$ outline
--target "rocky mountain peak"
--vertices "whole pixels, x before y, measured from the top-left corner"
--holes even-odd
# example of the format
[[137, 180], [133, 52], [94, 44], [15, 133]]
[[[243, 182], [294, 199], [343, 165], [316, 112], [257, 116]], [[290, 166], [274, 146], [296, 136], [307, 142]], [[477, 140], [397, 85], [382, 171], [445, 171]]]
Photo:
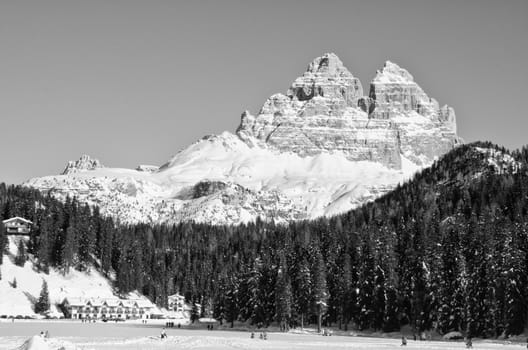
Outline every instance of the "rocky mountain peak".
[[102, 168], [104, 167], [99, 160], [91, 158], [90, 156], [85, 154], [81, 156], [78, 160], [74, 161], [69, 161], [67, 165], [61, 174], [64, 175], [75, 173], [80, 171], [93, 170], [98, 168]]
[[359, 79], [355, 78], [343, 64], [339, 57], [333, 53], [328, 53], [314, 59], [309, 65], [305, 73], [294, 81], [286, 94], [291, 98], [300, 101], [310, 100], [314, 97], [319, 96], [326, 98], [341, 99], [349, 106], [355, 106], [357, 103], [357, 99], [363, 95], [363, 89]]
[[304, 156], [312, 156], [322, 153], [343, 152], [350, 161], [368, 161], [379, 162], [390, 168], [401, 169], [403, 156], [419, 166], [429, 163], [461, 142], [456, 133], [456, 123], [454, 110], [448, 106], [440, 107], [437, 101], [426, 94], [415, 81], [409, 72], [391, 61], [386, 61], [384, 67], [377, 72], [370, 85], [369, 97], [364, 96], [361, 84], [343, 64], [337, 55], [328, 53], [313, 60], [303, 74], [294, 81], [286, 94], [275, 94], [268, 98], [257, 115], [253, 116], [247, 111], [243, 113], [237, 134], [249, 146], [259, 145], [277, 149], [282, 152], [292, 152]]
[[375, 83], [413, 83], [414, 79], [412, 75], [406, 70], [402, 68], [397, 64], [387, 60], [384, 65], [382, 69], [377, 71], [376, 75], [372, 82]]
[[235, 136], [228, 132], [202, 138], [179, 152], [161, 167], [139, 166], [137, 170], [105, 168], [96, 160], [86, 156], [68, 164], [62, 175], [29, 180], [27, 185], [49, 191], [60, 198], [74, 197], [100, 207], [103, 213], [119, 218], [123, 222], [176, 222], [192, 220], [220, 224], [230, 224], [251, 221], [258, 217], [284, 222], [340, 213], [373, 199], [392, 189], [422, 166], [427, 166], [461, 142], [456, 133], [456, 120], [454, 110], [447, 106], [442, 107], [422, 90], [408, 71], [389, 61], [376, 74], [369, 87], [369, 96], [364, 96], [361, 84], [335, 54], [327, 53], [313, 60], [301, 76], [295, 79], [286, 93], [276, 93], [267, 98], [256, 115], [244, 111]]
[[343, 63], [336, 54], [332, 53], [328, 53], [316, 58], [310, 63], [307, 69], [307, 73], [331, 76], [342, 76], [340, 75], [352, 76], [352, 75], [343, 64]]

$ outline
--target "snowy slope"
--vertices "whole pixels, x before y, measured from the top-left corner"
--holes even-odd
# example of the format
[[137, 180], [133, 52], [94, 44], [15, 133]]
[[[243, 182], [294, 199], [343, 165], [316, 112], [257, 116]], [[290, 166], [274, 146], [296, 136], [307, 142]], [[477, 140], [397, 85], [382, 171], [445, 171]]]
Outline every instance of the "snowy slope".
[[370, 97], [363, 96], [362, 84], [345, 67], [335, 54], [326, 54], [312, 61], [305, 73], [294, 81], [286, 94], [275, 94], [268, 98], [256, 117], [245, 111], [235, 134], [225, 132], [219, 135], [205, 137], [179, 152], [161, 167], [139, 167], [135, 170], [103, 167], [100, 162], [87, 156], [68, 164], [62, 175], [31, 179], [24, 184], [48, 192], [59, 198], [70, 196], [100, 207], [102, 213], [126, 222], [169, 223], [192, 220], [214, 224], [237, 224], [261, 218], [281, 222], [338, 214], [377, 198], [460, 143], [456, 130], [454, 111], [446, 106], [440, 108], [437, 102], [425, 94], [407, 71], [388, 61], [371, 83]]
[[[31, 258], [23, 267], [14, 264], [14, 258], [17, 252], [17, 245], [19, 240], [27, 240], [28, 236], [8, 236], [9, 240], [8, 254], [4, 254], [3, 263], [0, 267], [2, 279], [0, 281], [0, 315], [13, 316], [37, 316], [33, 310], [33, 304], [39, 297], [43, 279], [48, 284], [51, 307], [51, 313], [59, 316], [63, 314], [56, 309], [56, 304], [61, 303], [66, 296], [85, 297], [98, 297], [102, 298], [109, 297], [115, 297], [110, 281], [94, 269], [87, 273], [71, 269], [69, 273], [65, 275], [54, 269], [50, 269], [49, 274], [37, 272]], [[15, 277], [17, 286], [13, 289], [12, 284]]]
[[[60, 197], [69, 195], [99, 206], [104, 214], [115, 216], [127, 222], [175, 222], [188, 219], [216, 224], [248, 222], [259, 216], [283, 221], [336, 214], [353, 208], [386, 192], [413, 173], [418, 167], [409, 162], [402, 170], [390, 169], [379, 163], [365, 161], [351, 162], [341, 153], [324, 153], [314, 156], [302, 157], [294, 153], [287, 153], [260, 147], [250, 147], [233, 134], [226, 132], [222, 134], [202, 139], [176, 155], [161, 167], [160, 171], [152, 173], [123, 169], [103, 168], [63, 175], [31, 179], [26, 185], [49, 191]], [[207, 188], [210, 183], [219, 183], [224, 185], [204, 193], [196, 193], [197, 183]]]

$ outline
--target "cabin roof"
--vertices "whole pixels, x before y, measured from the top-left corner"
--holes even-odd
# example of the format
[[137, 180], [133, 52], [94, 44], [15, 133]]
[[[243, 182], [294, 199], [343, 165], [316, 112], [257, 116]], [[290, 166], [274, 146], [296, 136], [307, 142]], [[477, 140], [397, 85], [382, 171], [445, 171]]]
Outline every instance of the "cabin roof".
[[34, 224], [31, 221], [21, 217], [16, 216], [18, 217], [14, 217], [1, 221], [5, 224], [15, 221], [21, 221], [27, 224]]
[[178, 293], [168, 296], [168, 299], [175, 299], [184, 298], [184, 296]]

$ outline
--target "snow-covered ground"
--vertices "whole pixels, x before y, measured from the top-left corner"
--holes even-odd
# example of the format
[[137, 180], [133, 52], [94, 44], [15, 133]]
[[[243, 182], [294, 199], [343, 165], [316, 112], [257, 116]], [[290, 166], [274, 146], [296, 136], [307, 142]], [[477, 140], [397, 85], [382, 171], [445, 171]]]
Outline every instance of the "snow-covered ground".
[[[167, 330], [168, 339], [163, 340], [159, 339], [161, 326], [134, 324], [105, 324], [101, 323], [89, 324], [70, 322], [26, 322], [0, 323], [0, 350], [15, 349], [28, 349], [21, 346], [31, 337], [47, 329], [51, 335], [46, 347], [34, 348], [39, 350], [46, 349], [54, 350], [62, 347], [67, 350], [92, 349], [96, 350], [125, 349], [139, 350], [158, 349], [268, 349], [286, 349], [290, 350], [301, 349], [305, 350], [316, 349], [355, 349], [359, 350], [374, 349], [401, 349], [401, 341], [397, 338], [383, 338], [344, 336], [323, 337], [319, 335], [287, 333], [268, 333], [268, 340], [260, 340], [257, 333], [255, 339], [250, 339], [250, 333], [238, 331], [219, 331], [195, 330], [171, 328]], [[412, 349], [465, 349], [464, 342], [422, 341], [415, 341], [409, 340], [407, 348]], [[473, 345], [474, 349], [503, 350], [525, 348], [527, 344], [480, 340], [474, 340]]]
[[[250, 147], [234, 134], [225, 132], [220, 135], [207, 137], [198, 141], [180, 152], [155, 172], [113, 168], [99, 168], [62, 175], [30, 179], [25, 185], [53, 193], [57, 198], [75, 197], [84, 202], [99, 206], [103, 214], [119, 218], [125, 222], [177, 222], [190, 219], [215, 224], [249, 222], [260, 216], [266, 218], [273, 217], [279, 222], [337, 214], [358, 206], [385, 193], [414, 174], [420, 167], [403, 157], [402, 170], [389, 169], [380, 163], [365, 161], [349, 161], [342, 152], [322, 153], [316, 156], [302, 157], [292, 152], [280, 152], [267, 147]], [[221, 183], [222, 187], [215, 188], [204, 186], [208, 189], [199, 195], [196, 191], [196, 184], [211, 183]]]
[[[33, 310], [34, 302], [38, 299], [41, 289], [43, 280], [47, 281], [51, 305], [51, 316], [64, 316], [55, 306], [63, 301], [65, 297], [100, 298], [115, 298], [111, 282], [94, 268], [87, 272], [82, 272], [72, 269], [67, 273], [51, 268], [49, 274], [38, 272], [35, 267], [32, 256], [23, 267], [15, 265], [14, 261], [17, 251], [17, 245], [20, 240], [28, 241], [28, 236], [12, 236], [7, 237], [9, 242], [8, 251], [3, 257], [3, 263], [0, 267], [2, 277], [0, 281], [0, 316], [22, 316], [37, 317]], [[131, 298], [143, 298], [135, 293], [127, 296]], [[16, 289], [13, 283], [16, 278]]]

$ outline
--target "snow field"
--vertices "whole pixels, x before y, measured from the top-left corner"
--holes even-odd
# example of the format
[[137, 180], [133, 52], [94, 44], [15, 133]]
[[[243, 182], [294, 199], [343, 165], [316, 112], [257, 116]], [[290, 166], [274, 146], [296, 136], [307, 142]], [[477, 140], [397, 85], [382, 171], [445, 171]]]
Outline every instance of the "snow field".
[[[278, 333], [268, 333], [268, 340], [259, 340], [259, 333], [255, 332], [255, 339], [250, 339], [250, 332], [214, 330], [216, 331], [180, 329], [172, 328], [167, 329], [168, 338], [162, 341], [159, 336], [162, 326], [146, 326], [130, 324], [85, 324], [70, 322], [19, 322], [12, 323], [0, 323], [0, 350], [14, 349], [35, 350], [55, 350], [63, 347], [68, 350], [102, 350], [119, 349], [142, 350], [197, 349], [201, 350], [212, 349], [222, 350], [233, 349], [251, 349], [306, 350], [327, 349], [331, 350], [350, 349], [358, 350], [377, 349], [402, 349], [400, 339], [394, 338], [382, 338], [351, 336], [338, 336], [324, 337], [312, 334]], [[418, 341], [409, 340], [406, 349], [442, 350], [449, 349], [465, 349], [464, 342]], [[520, 343], [513, 343], [494, 341], [477, 340], [473, 342], [474, 349], [496, 350], [523, 349], [527, 345]], [[50, 339], [46, 341], [47, 348], [20, 348], [26, 341], [42, 330], [50, 330]]]

